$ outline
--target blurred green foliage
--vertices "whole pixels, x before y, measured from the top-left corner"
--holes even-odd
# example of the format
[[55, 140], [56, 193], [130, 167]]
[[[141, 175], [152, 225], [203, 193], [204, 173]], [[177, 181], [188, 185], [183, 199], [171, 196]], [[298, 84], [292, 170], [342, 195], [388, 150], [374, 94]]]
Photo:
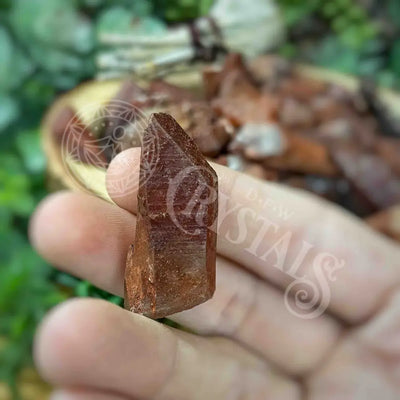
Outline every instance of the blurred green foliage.
[[[40, 148], [38, 129], [43, 114], [56, 95], [93, 76], [97, 34], [104, 31], [125, 32], [151, 32], [166, 29], [166, 24], [189, 20], [208, 13], [212, 0], [0, 0], [0, 316], [0, 381], [5, 380], [12, 386], [16, 397], [15, 378], [20, 368], [30, 362], [30, 350], [35, 327], [49, 309], [72, 294], [103, 298], [120, 305], [123, 301], [69, 275], [57, 272], [38, 257], [29, 245], [27, 235], [28, 219], [37, 204], [45, 195], [45, 160]], [[376, 77], [381, 84], [398, 87], [400, 82], [400, 0], [277, 0], [289, 32], [287, 40], [279, 50], [286, 56], [348, 73]]]
[[277, 0], [288, 29], [288, 39], [280, 49], [281, 54], [287, 57], [315, 64], [349, 74], [373, 78], [381, 85], [400, 88], [400, 1], [396, 0], [310, 0], [306, 1], [298, 0]]
[[212, 4], [214, 0], [154, 0], [154, 9], [157, 15], [168, 22], [172, 22], [172, 23], [190, 20], [194, 19], [198, 17], [207, 13]]
[[21, 130], [12, 142], [2, 146], [0, 161], [0, 296], [0, 336], [3, 340], [0, 349], [0, 380], [8, 381], [16, 396], [15, 377], [21, 366], [30, 362], [30, 351], [33, 331], [49, 308], [61, 301], [66, 297], [55, 285], [50, 278], [53, 270], [34, 252], [28, 242], [26, 235], [28, 219], [38, 201], [45, 195], [44, 183], [44, 171], [45, 161], [39, 145], [39, 138], [37, 130]]
[[18, 394], [16, 379], [22, 366], [31, 364], [31, 344], [36, 326], [50, 308], [72, 295], [102, 298], [122, 306], [122, 299], [111, 295], [64, 273], [57, 272], [37, 255], [30, 246], [27, 235], [29, 217], [40, 200], [46, 195], [45, 184], [45, 159], [40, 147], [39, 127], [42, 116], [57, 94], [73, 87], [83, 80], [91, 78], [94, 73], [94, 52], [97, 46], [96, 35], [103, 31], [126, 32], [148, 32], [166, 29], [166, 23], [161, 16], [170, 21], [185, 19], [206, 11], [204, 4], [209, 2], [190, 1], [157, 3], [158, 16], [154, 12], [154, 3], [146, 0], [0, 0], [0, 329], [0, 382], [6, 381], [10, 386], [17, 400]]

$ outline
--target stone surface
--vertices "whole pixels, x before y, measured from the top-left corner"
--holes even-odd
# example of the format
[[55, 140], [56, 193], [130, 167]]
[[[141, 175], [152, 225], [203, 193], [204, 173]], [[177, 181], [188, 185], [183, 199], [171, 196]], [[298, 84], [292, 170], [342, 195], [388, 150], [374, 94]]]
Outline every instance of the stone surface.
[[203, 88], [204, 94], [206, 99], [211, 99], [217, 95], [219, 90], [219, 86], [221, 81], [221, 70], [213, 66], [206, 66], [203, 70], [203, 76], [202, 74], [203, 82]]
[[323, 94], [310, 99], [310, 106], [312, 110], [315, 120], [320, 123], [327, 121], [344, 118], [346, 115], [346, 108], [340, 103], [331, 98], [327, 94]]
[[[304, 189], [334, 202], [362, 218], [376, 215], [379, 224], [373, 226], [385, 234], [400, 241], [400, 237], [389, 228], [388, 208], [400, 203], [400, 139], [396, 134], [396, 123], [381, 102], [375, 88], [363, 86], [363, 91], [353, 92], [340, 85], [309, 78], [295, 66], [275, 56], [267, 55], [249, 62], [236, 53], [227, 56], [224, 66], [209, 65], [203, 72], [203, 90], [189, 91], [157, 79], [144, 90], [130, 81], [123, 82], [112, 102], [123, 102], [145, 112], [144, 125], [150, 112], [162, 111], [172, 115], [193, 140], [203, 155], [222, 165], [264, 180], [273, 180], [285, 185]], [[72, 136], [75, 131], [82, 131], [82, 139], [77, 146], [67, 146], [71, 159], [99, 166], [107, 165], [112, 156], [127, 147], [140, 146], [143, 125], [134, 123], [134, 114], [118, 119], [118, 115], [110, 115], [113, 129], [98, 129], [94, 121], [85, 127], [79, 120], [66, 132]], [[74, 113], [74, 109], [57, 109], [58, 115], [52, 121], [51, 128], [54, 147], [61, 146], [64, 132]], [[123, 125], [125, 134], [121, 137], [114, 127], [118, 122]], [[114, 139], [111, 146], [98, 139], [103, 139], [105, 130], [106, 138]], [[103, 149], [112, 150], [105, 160]]]
[[279, 119], [282, 124], [287, 127], [293, 128], [311, 128], [314, 123], [314, 114], [309, 106], [300, 101], [293, 98], [288, 97], [288, 98], [283, 99], [279, 112]]
[[212, 101], [212, 106], [216, 113], [228, 119], [234, 126], [238, 127], [248, 123], [269, 123], [275, 120], [278, 107], [278, 103], [274, 97], [268, 94], [259, 93], [253, 89], [250, 85], [245, 82], [239, 82], [239, 85], [229, 85], [227, 82], [224, 92], [220, 96]]
[[380, 137], [377, 143], [377, 151], [380, 156], [386, 161], [396, 175], [400, 176], [400, 139], [395, 138]]
[[135, 241], [128, 254], [125, 278], [125, 307], [130, 310], [154, 318], [160, 318], [195, 306], [211, 298], [215, 289], [215, 281], [217, 198], [217, 176], [198, 149], [196, 145], [171, 116], [159, 113], [153, 115], [144, 133], [140, 171], [140, 185], [138, 193], [138, 210]]
[[264, 165], [268, 168], [272, 168], [284, 171], [289, 171], [327, 176], [334, 176], [338, 172], [330, 157], [327, 147], [321, 143], [301, 135], [286, 132], [287, 149], [282, 155], [267, 157], [264, 161]]
[[241, 155], [237, 154], [229, 154], [226, 158], [226, 166], [236, 171], [245, 173], [254, 177], [260, 179], [271, 181], [278, 181], [278, 172], [274, 170], [265, 168], [261, 165], [257, 163], [248, 161], [244, 159]]
[[[220, 75], [222, 80], [219, 83], [217, 92], [218, 96], [212, 100], [211, 104], [217, 114], [225, 117], [235, 126], [240, 126], [248, 122], [260, 123], [269, 122], [274, 119], [278, 109], [278, 103], [275, 97], [269, 94], [260, 92], [259, 88], [255, 84], [250, 74], [246, 68], [241, 57], [237, 55], [231, 55], [226, 61]], [[211, 92], [211, 88], [206, 88], [206, 92]], [[214, 82], [215, 87], [218, 84]]]
[[374, 154], [365, 153], [355, 147], [342, 147], [332, 148], [331, 153], [334, 161], [338, 166], [345, 177], [369, 202], [373, 206], [378, 210], [384, 209], [400, 203], [400, 178], [394, 174], [387, 162]]
[[284, 79], [289, 78], [292, 72], [292, 67], [289, 61], [285, 59], [278, 57], [274, 55], [268, 54], [251, 60], [249, 63], [249, 69], [254, 80], [255, 80], [265, 87], [269, 89], [274, 89], [278, 87]]
[[309, 102], [314, 96], [318, 96], [324, 93], [327, 89], [327, 85], [322, 81], [315, 80], [313, 79], [309, 79], [293, 74], [290, 79], [288, 79], [282, 83], [280, 90], [281, 94], [285, 97], [292, 97], [300, 101]]
[[208, 103], [204, 101], [195, 101], [195, 102], [180, 104], [172, 104], [167, 108], [167, 112], [174, 117], [185, 131], [194, 141], [204, 155], [208, 157], [212, 157], [218, 155], [230, 139], [234, 132], [234, 128], [229, 121], [223, 118], [218, 118]]
[[172, 101], [178, 103], [195, 101], [197, 98], [193, 91], [176, 86], [169, 83], [160, 79], [151, 82], [149, 88], [149, 93], [156, 98], [163, 99], [163, 98], [168, 101]]
[[265, 123], [261, 124], [251, 123], [246, 123], [237, 132], [230, 144], [228, 150], [234, 152], [240, 152], [244, 154], [244, 156], [250, 160], [262, 160], [267, 157], [279, 155], [283, 154], [287, 150], [287, 145], [285, 136], [278, 125], [273, 123]]

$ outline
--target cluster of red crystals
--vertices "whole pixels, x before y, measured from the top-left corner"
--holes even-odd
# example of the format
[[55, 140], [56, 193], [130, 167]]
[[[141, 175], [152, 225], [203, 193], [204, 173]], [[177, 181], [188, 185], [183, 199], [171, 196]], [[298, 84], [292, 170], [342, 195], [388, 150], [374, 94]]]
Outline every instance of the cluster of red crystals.
[[[308, 190], [337, 202], [362, 216], [400, 203], [400, 138], [388, 138], [382, 135], [379, 119], [368, 107], [367, 100], [359, 93], [353, 94], [338, 86], [302, 77], [285, 62], [276, 58], [262, 57], [246, 68], [237, 56], [230, 57], [216, 80], [217, 72], [213, 72], [213, 90], [208, 89], [210, 100], [218, 112], [238, 127], [228, 146], [228, 150], [242, 157], [248, 163], [256, 162], [262, 165], [265, 171], [277, 171], [281, 182]], [[260, 107], [260, 96], [269, 96], [273, 99], [268, 108]], [[264, 176], [256, 170], [256, 177]], [[237, 99], [240, 103], [238, 107], [234, 104]], [[211, 76], [209, 71], [204, 78]]]
[[140, 169], [140, 184], [138, 194], [138, 210], [135, 241], [128, 254], [125, 278], [125, 307], [130, 310], [154, 318], [160, 318], [195, 306], [211, 298], [215, 289], [217, 194], [217, 176], [195, 144], [171, 116], [160, 113], [153, 115], [144, 133]]
[[275, 98], [263, 92], [259, 91], [256, 85], [251, 78], [251, 76], [244, 65], [242, 58], [234, 54], [228, 58], [224, 67], [220, 75], [220, 81], [215, 91], [215, 98], [211, 99], [211, 103], [215, 111], [229, 120], [236, 126], [240, 126], [246, 123], [261, 123], [271, 121], [278, 108], [278, 104]]
[[392, 138], [386, 138], [384, 137], [379, 139], [377, 142], [377, 147], [376, 145], [377, 152], [381, 159], [385, 160], [394, 173], [400, 176], [400, 140]]
[[[161, 81], [154, 81], [147, 90], [139, 89], [132, 84], [124, 83], [116, 97], [145, 109], [158, 110], [171, 114], [194, 141], [202, 153], [216, 162], [261, 179], [277, 181], [287, 185], [305, 189], [339, 204], [359, 216], [365, 218], [400, 203], [400, 125], [393, 122], [371, 86], [362, 85], [358, 92], [352, 93], [341, 86], [306, 77], [284, 60], [273, 56], [264, 56], [246, 64], [240, 54], [227, 55], [225, 63], [221, 68], [210, 66], [206, 67], [203, 74], [203, 96]], [[121, 149], [136, 145], [128, 136], [129, 142], [122, 145]]]
[[393, 172], [387, 163], [380, 158], [373, 154], [365, 153], [360, 152], [358, 149], [352, 148], [338, 147], [332, 151], [333, 158], [342, 171], [344, 175], [365, 198], [377, 209], [383, 209], [400, 203], [400, 181]]
[[294, 134], [287, 135], [288, 149], [283, 155], [278, 155], [269, 157], [264, 161], [267, 168], [275, 168], [279, 170], [291, 171], [309, 174], [318, 174], [326, 176], [332, 176], [337, 174], [337, 168], [332, 162], [327, 148], [320, 143], [303, 136]]
[[167, 109], [168, 113], [174, 116], [179, 122], [182, 127], [191, 137], [205, 156], [214, 157], [218, 155], [223, 147], [229, 142], [234, 131], [233, 126], [225, 119], [216, 117], [209, 104], [204, 101], [196, 101], [194, 102], [187, 102], [183, 104], [171, 104]]
[[195, 94], [189, 91], [160, 80], [156, 80], [151, 83], [148, 92], [151, 97], [158, 100], [157, 107], [162, 111], [172, 115], [195, 142], [203, 154], [209, 157], [214, 157], [218, 155], [230, 139], [233, 132], [233, 128], [229, 121], [219, 118], [208, 102], [203, 99], [199, 99]]
[[159, 100], [163, 100], [174, 103], [191, 102], [197, 100], [197, 96], [193, 93], [189, 91], [179, 87], [171, 84], [162, 80], [155, 80], [150, 83], [148, 91], [150, 95], [154, 98], [158, 98]]

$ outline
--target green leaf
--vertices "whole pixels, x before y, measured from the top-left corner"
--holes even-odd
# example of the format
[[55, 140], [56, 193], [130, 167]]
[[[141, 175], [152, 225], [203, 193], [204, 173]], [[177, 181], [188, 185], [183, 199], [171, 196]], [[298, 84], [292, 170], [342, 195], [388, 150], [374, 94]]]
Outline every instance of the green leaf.
[[[68, 0], [14, 0], [9, 16], [9, 20], [15, 34], [36, 64], [53, 75], [64, 77], [66, 75], [79, 79], [88, 76], [88, 71], [93, 72], [93, 62], [91, 54], [94, 48], [95, 39], [93, 27], [91, 21], [82, 15], [76, 7], [76, 2]], [[65, 88], [77, 83], [76, 79], [69, 82], [61, 82], [60, 87]], [[50, 76], [53, 82], [57, 84], [57, 80]]]
[[8, 257], [7, 263], [0, 262], [0, 312], [2, 316], [0, 320], [0, 337], [6, 338], [0, 348], [0, 380], [6, 380], [12, 386], [15, 382], [15, 377], [22, 366], [31, 362], [31, 350], [34, 331], [46, 312], [65, 298], [49, 280], [51, 270], [31, 248], [26, 239], [15, 233], [8, 233], [8, 240], [0, 236], [0, 252], [3, 246], [9, 246], [12, 238], [17, 239], [13, 241], [11, 257]]
[[23, 162], [26, 169], [29, 173], [36, 174], [44, 172], [46, 162], [44, 154], [41, 148], [39, 132], [36, 130], [31, 131], [25, 131], [20, 133], [17, 137], [16, 142], [17, 148], [22, 157]]
[[296, 46], [290, 43], [285, 43], [285, 44], [281, 46], [279, 50], [279, 54], [283, 57], [290, 59], [295, 57], [297, 53], [297, 51]]
[[23, 80], [32, 72], [33, 66], [30, 60], [26, 57], [18, 46], [12, 39], [6, 28], [0, 25], [0, 57], [1, 61], [0, 66], [0, 91], [6, 92], [19, 86]]
[[96, 24], [96, 31], [98, 35], [102, 33], [118, 33], [145, 34], [158, 33], [166, 30], [165, 24], [159, 19], [151, 17], [143, 17], [139, 18], [137, 14], [135, 14], [135, 10], [131, 10], [123, 7], [114, 7], [109, 9], [108, 9], [101, 13]]
[[11, 4], [12, 0], [0, 0], [0, 9], [3, 10], [8, 10], [11, 6]]
[[345, 30], [351, 22], [349, 20], [346, 16], [339, 16], [333, 19], [332, 25], [333, 29], [337, 32], [341, 32]]
[[200, 0], [199, 5], [199, 14], [202, 15], [207, 15], [209, 12], [214, 1], [215, 0]]
[[388, 9], [388, 13], [387, 13], [392, 22], [398, 26], [396, 27], [400, 27], [400, 2], [397, 0], [389, 0], [389, 3], [387, 7]]
[[77, 296], [82, 297], [88, 297], [89, 295], [90, 283], [87, 281], [81, 281], [76, 288], [76, 292]]
[[0, 134], [5, 134], [7, 129], [11, 124], [11, 123], [15, 121], [18, 116], [19, 112], [19, 107], [17, 101], [13, 98], [9, 96], [0, 93]]
[[0, 207], [5, 207], [17, 214], [23, 216], [27, 216], [33, 211], [35, 203], [32, 195], [30, 192], [30, 184], [28, 176], [25, 173], [22, 165], [18, 157], [10, 154], [5, 154], [0, 160], [0, 187], [3, 187], [0, 191]]
[[392, 87], [392, 88], [396, 86], [398, 82], [394, 73], [390, 70], [384, 70], [380, 72], [378, 76], [378, 84], [382, 86], [388, 87]]
[[9, 210], [3, 207], [1, 208], [0, 209], [0, 233], [4, 233], [6, 232], [11, 228], [12, 214]]
[[338, 6], [336, 2], [330, 1], [326, 1], [328, 2], [325, 2], [322, 8], [322, 12], [324, 16], [331, 18], [337, 15], [339, 12], [340, 11]]
[[286, 24], [289, 28], [292, 27], [299, 22], [307, 17], [317, 9], [319, 1], [317, 0], [311, 0], [306, 2], [300, 1], [283, 0], [279, 0], [278, 3], [280, 5], [284, 20]]
[[395, 41], [391, 49], [390, 54], [389, 61], [390, 59], [390, 66], [393, 71], [394, 74], [398, 77], [400, 77], [400, 40], [396, 40], [398, 41]]
[[212, 5], [213, 1], [209, 0], [171, 0], [167, 1], [161, 0], [154, 0], [154, 8], [161, 17], [169, 22], [177, 22], [194, 19], [208, 13], [209, 10]]

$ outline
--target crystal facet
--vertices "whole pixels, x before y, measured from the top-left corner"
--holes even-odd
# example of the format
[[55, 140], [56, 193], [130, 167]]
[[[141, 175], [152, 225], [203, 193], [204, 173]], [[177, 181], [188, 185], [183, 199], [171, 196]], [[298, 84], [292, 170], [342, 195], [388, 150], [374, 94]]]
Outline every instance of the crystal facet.
[[140, 169], [140, 184], [138, 192], [138, 209], [135, 241], [128, 254], [125, 278], [125, 307], [130, 310], [154, 318], [160, 318], [195, 306], [211, 298], [215, 289], [215, 281], [217, 198], [217, 176], [193, 141], [170, 115], [158, 113], [153, 115], [144, 133]]

